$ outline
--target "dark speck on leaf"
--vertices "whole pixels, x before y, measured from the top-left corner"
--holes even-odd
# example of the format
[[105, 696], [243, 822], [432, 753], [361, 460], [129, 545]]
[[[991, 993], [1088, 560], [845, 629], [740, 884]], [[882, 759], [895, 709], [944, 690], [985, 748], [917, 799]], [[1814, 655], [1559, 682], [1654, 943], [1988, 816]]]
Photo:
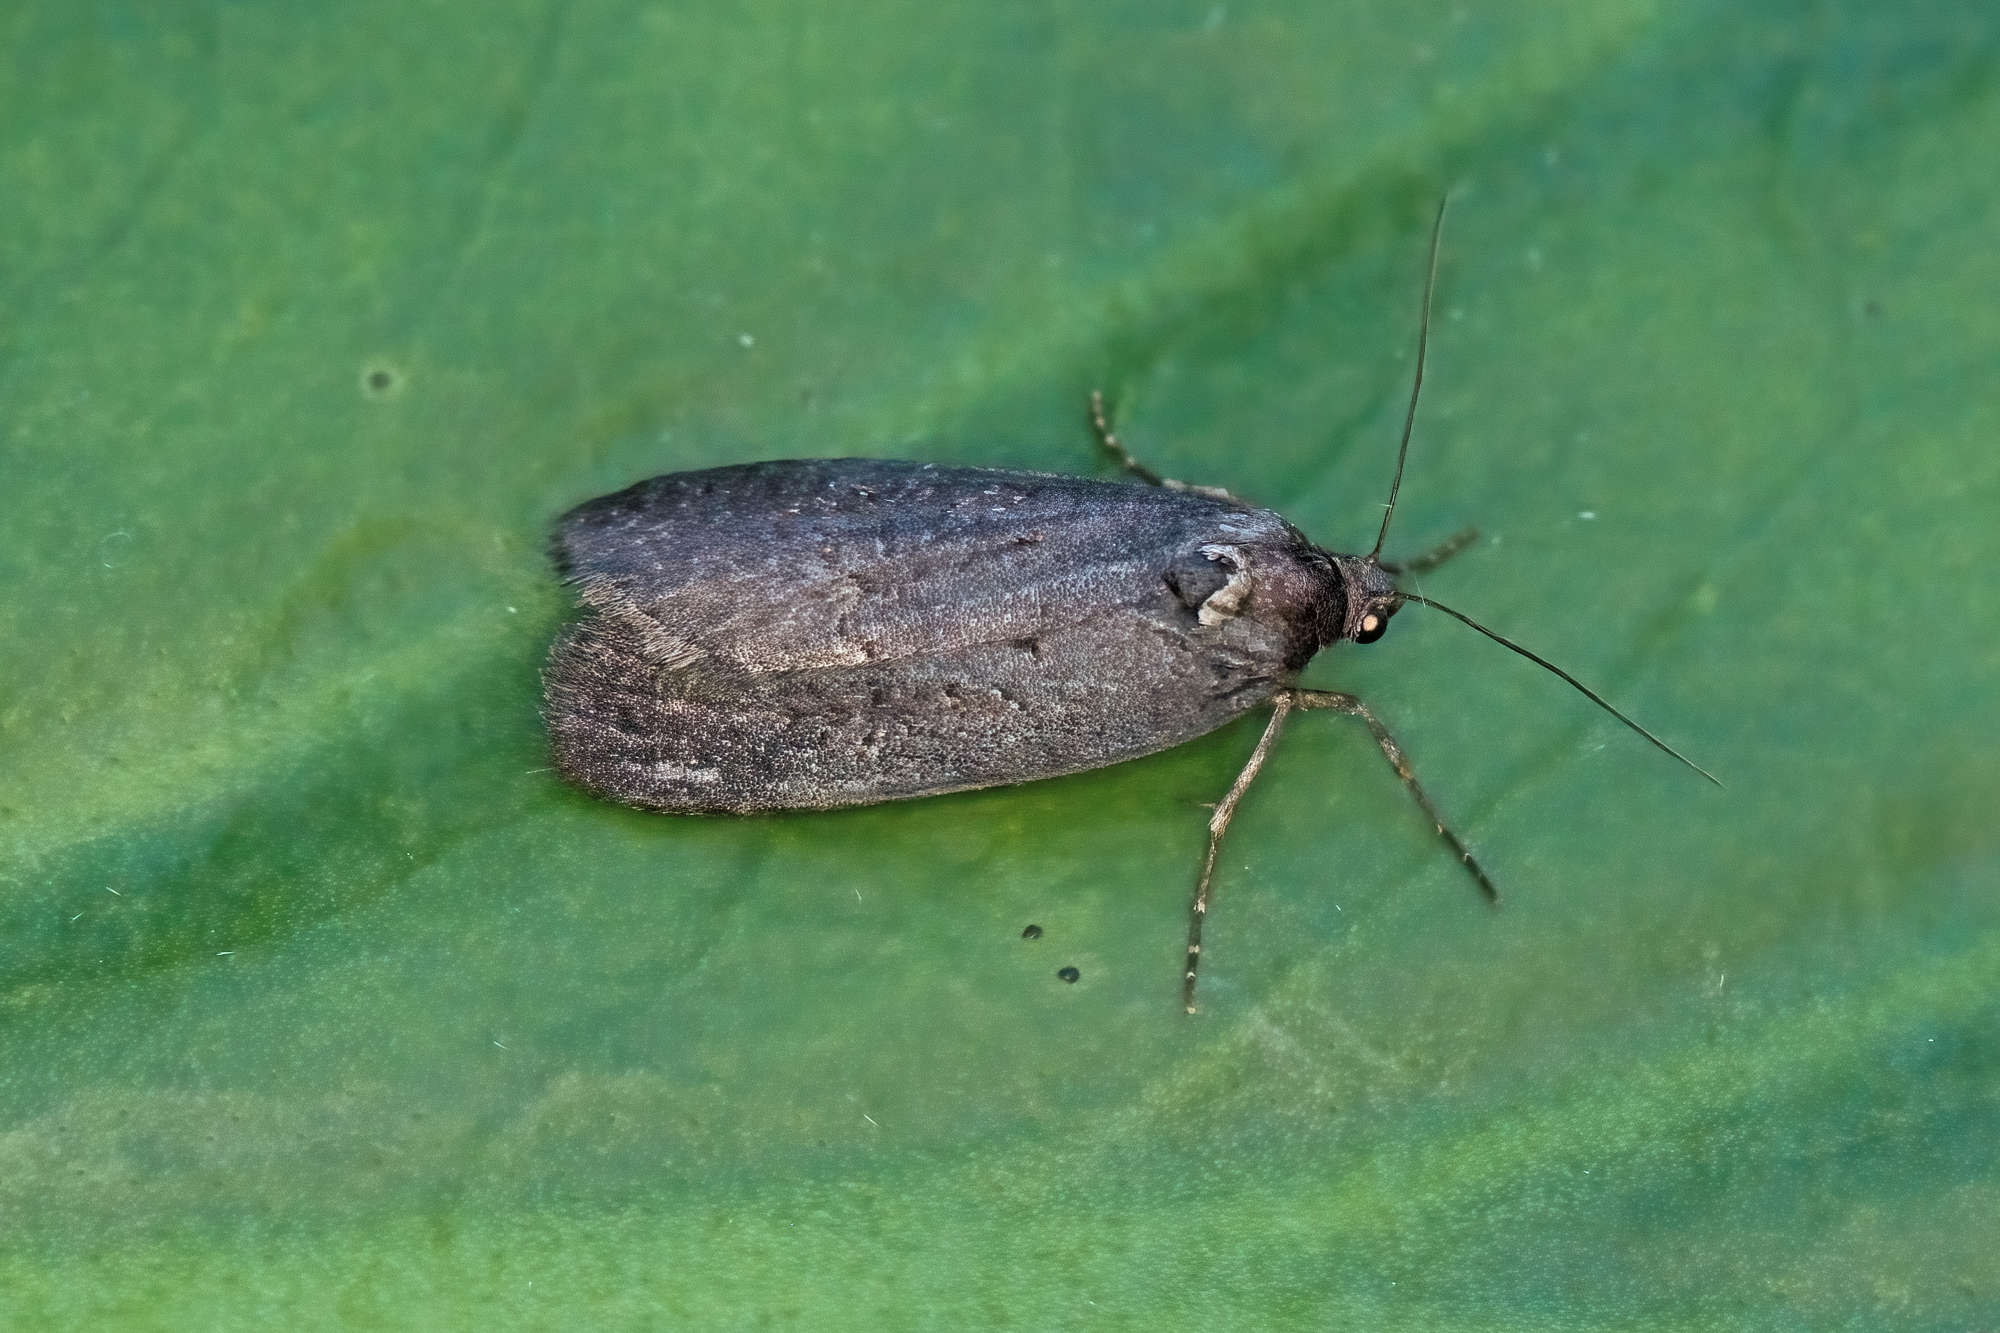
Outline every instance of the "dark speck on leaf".
[[1073, 966], [1067, 966], [1058, 970], [1057, 975], [1064, 982], [1073, 984], [1080, 979], [1080, 970]]
[[1043, 929], [1037, 924], [1030, 923], [1021, 931], [1021, 938], [1029, 940], [1039, 939], [1043, 934]]

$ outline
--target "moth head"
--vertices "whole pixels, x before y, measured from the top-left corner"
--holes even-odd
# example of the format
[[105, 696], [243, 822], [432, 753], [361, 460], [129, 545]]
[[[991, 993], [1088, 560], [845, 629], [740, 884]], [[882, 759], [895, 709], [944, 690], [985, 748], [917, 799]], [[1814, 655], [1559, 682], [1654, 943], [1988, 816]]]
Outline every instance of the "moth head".
[[1389, 622], [1406, 600], [1390, 573], [1372, 557], [1334, 554], [1330, 555], [1344, 610], [1334, 637], [1367, 645], [1379, 640], [1387, 630]]

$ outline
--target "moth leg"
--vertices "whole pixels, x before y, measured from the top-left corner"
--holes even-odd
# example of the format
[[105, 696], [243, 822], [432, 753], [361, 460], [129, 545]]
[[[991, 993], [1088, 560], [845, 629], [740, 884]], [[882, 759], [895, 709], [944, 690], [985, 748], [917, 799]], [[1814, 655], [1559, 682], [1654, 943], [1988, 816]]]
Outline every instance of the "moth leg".
[[1363, 720], [1393, 769], [1431, 822], [1437, 833], [1453, 851], [1489, 902], [1497, 903], [1499, 899], [1497, 888], [1458, 835], [1449, 827], [1419, 783], [1404, 752], [1385, 727], [1357, 697], [1345, 693], [1295, 689], [1288, 694], [1291, 704], [1302, 709], [1329, 708]]
[[1195, 1012], [1195, 990], [1201, 950], [1202, 927], [1208, 908], [1212, 878], [1222, 838], [1241, 800], [1268, 757], [1294, 704], [1294, 691], [1286, 691], [1276, 695], [1272, 717], [1249, 759], [1224, 798], [1215, 807], [1209, 823], [1209, 837], [1206, 854], [1198, 879], [1190, 913], [1183, 990], [1184, 1005], [1188, 1013]]
[[1468, 527], [1427, 551], [1402, 561], [1378, 561], [1381, 568], [1392, 575], [1411, 574], [1423, 574], [1437, 567], [1464, 550], [1477, 540], [1478, 533], [1475, 528]]
[[1123, 445], [1111, 427], [1101, 390], [1092, 390], [1089, 397], [1089, 421], [1093, 432], [1102, 447], [1116, 458], [1122, 466], [1146, 483], [1172, 490], [1192, 493], [1216, 499], [1237, 502], [1235, 497], [1222, 488], [1195, 485], [1164, 477], [1139, 462]]
[[1171, 482], [1141, 464], [1123, 445], [1111, 427], [1106, 410], [1102, 391], [1093, 389], [1089, 396], [1088, 414], [1090, 426], [1101, 447], [1114, 456], [1123, 467], [1148, 484], [1176, 489], [1183, 489], [1182, 483]]

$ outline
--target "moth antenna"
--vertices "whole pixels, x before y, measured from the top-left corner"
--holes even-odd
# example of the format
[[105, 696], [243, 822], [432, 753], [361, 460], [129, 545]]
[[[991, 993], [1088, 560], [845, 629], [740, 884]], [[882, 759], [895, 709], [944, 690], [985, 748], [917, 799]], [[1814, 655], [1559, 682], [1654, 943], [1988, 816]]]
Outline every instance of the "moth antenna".
[[1615, 707], [1597, 693], [1566, 671], [1526, 648], [1475, 621], [1468, 616], [1447, 606], [1418, 595], [1404, 593], [1403, 599], [1441, 612], [1469, 626], [1502, 646], [1553, 673], [1647, 741], [1719, 787], [1723, 785], [1720, 780]]
[[1427, 275], [1424, 285], [1415, 371], [1390, 493], [1377, 539], [1368, 558], [1373, 563], [1380, 554], [1394, 513], [1417, 408], [1424, 373], [1433, 296], [1437, 272], [1442, 226], [1449, 197], [1447, 193], [1439, 198], [1430, 241]]

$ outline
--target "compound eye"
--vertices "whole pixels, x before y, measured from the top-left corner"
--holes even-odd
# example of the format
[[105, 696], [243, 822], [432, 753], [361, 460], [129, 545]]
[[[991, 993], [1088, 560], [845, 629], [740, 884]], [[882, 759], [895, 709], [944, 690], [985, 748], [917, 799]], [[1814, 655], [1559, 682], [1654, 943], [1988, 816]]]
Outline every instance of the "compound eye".
[[1371, 610], [1363, 616], [1354, 637], [1355, 642], [1362, 644], [1370, 644], [1380, 639], [1388, 628], [1388, 616], [1385, 612]]

